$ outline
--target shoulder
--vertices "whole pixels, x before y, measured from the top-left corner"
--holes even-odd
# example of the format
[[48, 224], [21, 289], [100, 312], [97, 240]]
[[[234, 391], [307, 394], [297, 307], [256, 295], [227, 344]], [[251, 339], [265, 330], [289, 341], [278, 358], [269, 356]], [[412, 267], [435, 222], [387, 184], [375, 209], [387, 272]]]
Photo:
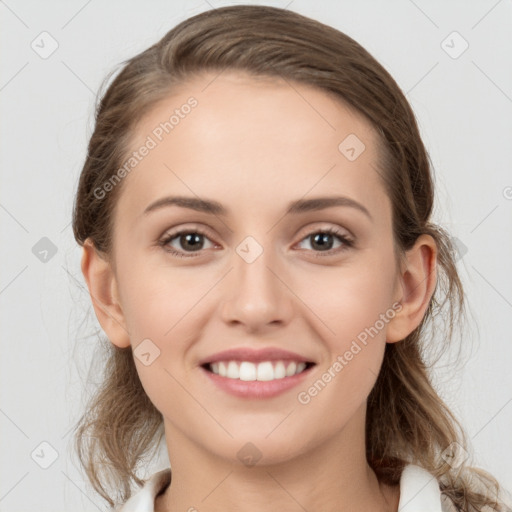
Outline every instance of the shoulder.
[[115, 512], [154, 512], [155, 508], [155, 500], [160, 493], [164, 492], [170, 483], [171, 479], [171, 471], [169, 467], [153, 474], [149, 479], [145, 480], [143, 486], [137, 491], [123, 504], [119, 508], [115, 509]]

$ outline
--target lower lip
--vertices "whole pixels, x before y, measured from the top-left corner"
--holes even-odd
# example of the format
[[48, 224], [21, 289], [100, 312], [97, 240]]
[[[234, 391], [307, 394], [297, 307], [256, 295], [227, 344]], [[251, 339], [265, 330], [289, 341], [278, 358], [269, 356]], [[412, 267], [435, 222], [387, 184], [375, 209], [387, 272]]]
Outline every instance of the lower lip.
[[214, 384], [224, 391], [238, 397], [262, 399], [274, 397], [287, 391], [301, 383], [310, 372], [312, 367], [307, 369], [300, 373], [290, 377], [286, 377], [270, 381], [245, 381], [237, 379], [226, 378], [200, 367], [200, 368], [211, 380]]

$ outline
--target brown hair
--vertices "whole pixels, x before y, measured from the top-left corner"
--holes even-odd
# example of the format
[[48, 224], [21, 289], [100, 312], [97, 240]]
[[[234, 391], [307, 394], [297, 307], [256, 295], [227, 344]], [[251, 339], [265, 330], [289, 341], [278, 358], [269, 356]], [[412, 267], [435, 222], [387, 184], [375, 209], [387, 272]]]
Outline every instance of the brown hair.
[[[440, 456], [449, 446], [469, 447], [464, 431], [431, 384], [426, 358], [427, 330], [438, 316], [444, 319], [444, 333], [435, 336], [435, 342], [447, 347], [454, 329], [464, 316], [464, 294], [455, 264], [455, 251], [447, 232], [430, 221], [434, 198], [430, 159], [421, 139], [414, 114], [401, 90], [389, 73], [358, 43], [340, 31], [288, 10], [265, 6], [240, 5], [214, 9], [187, 19], [171, 30], [157, 43], [124, 63], [124, 67], [108, 88], [97, 108], [95, 128], [91, 137], [75, 200], [73, 220], [74, 236], [81, 246], [88, 237], [108, 258], [112, 247], [112, 215], [122, 182], [101, 199], [95, 193], [120, 167], [125, 160], [137, 124], [147, 112], [179, 85], [196, 74], [211, 71], [217, 74], [226, 69], [238, 70], [255, 76], [281, 78], [313, 86], [334, 95], [363, 115], [378, 132], [381, 160], [378, 165], [391, 201], [394, 239], [401, 255], [424, 233], [433, 236], [438, 246], [438, 279], [435, 291], [421, 324], [403, 342], [387, 344], [382, 369], [367, 402], [366, 448], [368, 461], [380, 480], [390, 484], [398, 484], [402, 468], [409, 462], [422, 466], [438, 478], [442, 492], [461, 510], [480, 511], [485, 504], [502, 511], [498, 499], [499, 484], [489, 474], [463, 464], [454, 468]], [[136, 474], [137, 467], [163, 437], [162, 416], [147, 397], [139, 380], [130, 347], [121, 350], [103, 338], [106, 361], [103, 379], [77, 426], [75, 440], [79, 458], [95, 490], [114, 507], [114, 493], [120, 490], [119, 501], [124, 502], [130, 495], [130, 482], [143, 483]], [[489, 489], [493, 485], [492, 496], [476, 490], [470, 482], [477, 474]]]

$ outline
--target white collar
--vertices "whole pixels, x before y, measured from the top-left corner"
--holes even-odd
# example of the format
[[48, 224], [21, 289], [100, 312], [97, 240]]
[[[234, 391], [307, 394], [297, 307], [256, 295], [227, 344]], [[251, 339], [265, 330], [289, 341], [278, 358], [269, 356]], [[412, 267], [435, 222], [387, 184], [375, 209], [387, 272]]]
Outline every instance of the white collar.
[[441, 494], [438, 482], [436, 478], [423, 468], [417, 465], [409, 464], [403, 468], [400, 480], [400, 495], [398, 512], [442, 512]]

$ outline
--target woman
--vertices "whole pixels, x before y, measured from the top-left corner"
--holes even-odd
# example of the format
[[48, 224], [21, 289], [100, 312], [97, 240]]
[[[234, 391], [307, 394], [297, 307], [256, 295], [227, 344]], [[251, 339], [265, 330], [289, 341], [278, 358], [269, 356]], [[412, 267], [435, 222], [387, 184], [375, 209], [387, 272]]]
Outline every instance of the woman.
[[[469, 467], [466, 438], [462, 429], [433, 387], [422, 353], [429, 340], [427, 329], [434, 318], [446, 319], [446, 342], [463, 309], [463, 294], [448, 233], [430, 221], [434, 194], [429, 160], [412, 111], [394, 79], [358, 43], [337, 30], [287, 10], [260, 6], [238, 6], [215, 9], [183, 21], [153, 46], [128, 61], [102, 98], [77, 193], [73, 222], [75, 238], [83, 248], [82, 269], [98, 319], [107, 336], [110, 354], [103, 383], [76, 431], [77, 449], [92, 484], [111, 506], [121, 505], [121, 511], [234, 510], [314, 510], [387, 511], [508, 510], [496, 480], [485, 472]], [[130, 481], [143, 485], [135, 470], [164, 435], [172, 469], [155, 474], [130, 498]]]

